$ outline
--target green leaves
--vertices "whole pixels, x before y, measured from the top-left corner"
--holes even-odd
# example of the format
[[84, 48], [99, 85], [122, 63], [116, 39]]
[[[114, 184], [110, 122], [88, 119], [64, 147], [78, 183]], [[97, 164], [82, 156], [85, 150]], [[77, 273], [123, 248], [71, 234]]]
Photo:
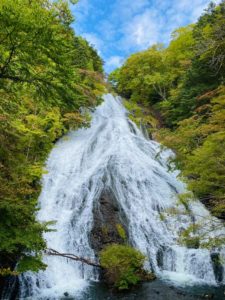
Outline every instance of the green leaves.
[[126, 233], [122, 225], [120, 224], [116, 224], [116, 228], [119, 235], [125, 242], [127, 238]]
[[143, 269], [143, 265], [145, 260], [145, 256], [141, 254], [138, 250], [126, 245], [122, 245], [112, 244], [103, 249], [100, 254], [100, 262], [102, 267], [106, 269], [108, 281], [120, 290], [129, 289], [133, 285], [135, 285], [142, 280], [141, 274]]
[[188, 26], [184, 28], [180, 28], [172, 34], [173, 39], [167, 49], [163, 45], [159, 44], [153, 46], [147, 50], [130, 56], [123, 66], [112, 73], [109, 78], [119, 93], [126, 97], [130, 97], [134, 101], [141, 102], [145, 105], [153, 105], [158, 102], [165, 101], [169, 98], [171, 89], [175, 87], [180, 75], [184, 73], [184, 68], [187, 69], [190, 64], [190, 59], [193, 52], [192, 48], [193, 44], [192, 31], [194, 26]]
[[[189, 190], [209, 208], [215, 216], [225, 219], [225, 158], [224, 154], [225, 140], [225, 88], [224, 84], [225, 60], [225, 2], [223, 1], [218, 5], [210, 4], [208, 9], [200, 18], [197, 23], [185, 27], [179, 28], [172, 33], [172, 39], [168, 47], [156, 45], [144, 51], [131, 55], [122, 67], [113, 72], [109, 77], [114, 87], [120, 94], [128, 99], [125, 103], [126, 107], [132, 112], [131, 119], [139, 125], [148, 115], [151, 126], [149, 130], [162, 143], [175, 151], [176, 157], [172, 160], [181, 171], [182, 180], [186, 181]], [[190, 237], [191, 229], [185, 238], [189, 246], [198, 244], [194, 237]], [[209, 245], [219, 245], [219, 239], [212, 241], [212, 238]], [[187, 201], [182, 202], [188, 211]], [[220, 242], [224, 242], [223, 236]]]
[[30, 270], [35, 271], [44, 267], [41, 261], [41, 254], [46, 245], [41, 234], [49, 230], [50, 223], [40, 223], [35, 220], [37, 209], [37, 200], [40, 190], [40, 179], [45, 172], [43, 168], [45, 160], [57, 139], [70, 129], [88, 125], [90, 117], [81, 115], [79, 111], [80, 107], [91, 107], [100, 102], [100, 97], [104, 90], [102, 71], [102, 61], [95, 50], [83, 39], [75, 36], [74, 32], [70, 27], [73, 18], [69, 8], [69, 1], [64, 0], [54, 1], [38, 0], [34, 1], [24, 0], [1, 0], [0, 5], [0, 216], [0, 258], [6, 275], [8, 268], [13, 269], [17, 261], [19, 272]]
[[45, 270], [47, 266], [47, 265], [42, 262], [42, 257], [40, 256], [37, 257], [33, 256], [25, 256], [20, 259], [19, 263], [16, 268], [17, 272], [22, 273], [28, 271], [37, 272], [40, 270]]

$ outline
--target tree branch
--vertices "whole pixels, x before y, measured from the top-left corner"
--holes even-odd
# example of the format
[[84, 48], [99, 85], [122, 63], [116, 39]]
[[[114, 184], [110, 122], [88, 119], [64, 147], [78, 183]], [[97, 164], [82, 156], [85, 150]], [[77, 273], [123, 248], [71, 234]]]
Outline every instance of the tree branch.
[[50, 248], [45, 251], [45, 254], [52, 256], [59, 256], [71, 259], [76, 261], [80, 261], [81, 262], [92, 266], [95, 267], [101, 268], [100, 264], [98, 264], [88, 259], [76, 256], [76, 255], [68, 253], [61, 253], [53, 249]]
[[4, 65], [3, 65], [1, 69], [1, 73], [2, 75], [4, 74], [12, 59], [15, 52], [16, 47], [14, 46], [16, 45], [13, 45], [10, 52], [9, 56], [6, 61]]

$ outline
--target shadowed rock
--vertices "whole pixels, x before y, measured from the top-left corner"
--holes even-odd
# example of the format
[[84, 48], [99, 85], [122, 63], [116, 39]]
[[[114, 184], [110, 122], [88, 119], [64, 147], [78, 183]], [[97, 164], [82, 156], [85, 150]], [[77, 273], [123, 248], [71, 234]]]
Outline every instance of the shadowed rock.
[[118, 226], [122, 226], [125, 231], [127, 238], [128, 236], [127, 225], [127, 221], [124, 213], [122, 209], [118, 204], [117, 200], [113, 194], [110, 190], [104, 190], [100, 196], [99, 201], [95, 202], [93, 210], [94, 219], [93, 222], [93, 227], [90, 236], [91, 247], [95, 250], [96, 254], [103, 249], [106, 245], [114, 243], [120, 244], [124, 243], [124, 239], [121, 236], [118, 231]]

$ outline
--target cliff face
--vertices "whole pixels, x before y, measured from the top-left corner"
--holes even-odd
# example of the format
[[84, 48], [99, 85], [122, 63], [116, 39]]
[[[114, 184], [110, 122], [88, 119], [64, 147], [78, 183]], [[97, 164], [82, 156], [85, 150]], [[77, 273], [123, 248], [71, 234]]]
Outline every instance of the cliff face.
[[98, 201], [94, 204], [93, 213], [94, 217], [93, 226], [90, 236], [91, 247], [95, 250], [96, 254], [103, 249], [106, 245], [114, 243], [123, 244], [124, 240], [119, 231], [119, 227], [120, 228], [125, 231], [127, 238], [128, 236], [128, 232], [127, 227], [128, 223], [124, 213], [122, 209], [118, 204], [116, 199], [111, 190], [104, 190], [101, 195]]

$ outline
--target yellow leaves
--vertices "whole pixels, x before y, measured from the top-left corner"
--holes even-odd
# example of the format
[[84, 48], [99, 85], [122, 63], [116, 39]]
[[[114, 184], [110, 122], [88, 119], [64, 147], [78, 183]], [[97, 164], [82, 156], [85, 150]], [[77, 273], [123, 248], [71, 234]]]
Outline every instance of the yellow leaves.
[[78, 129], [76, 128], [80, 127], [86, 123], [87, 123], [87, 117], [86, 117], [82, 115], [78, 112], [75, 112], [71, 113], [66, 113], [64, 116], [63, 120], [67, 127], [71, 128], [72, 129]]
[[159, 123], [157, 119], [153, 116], [153, 112], [149, 109], [145, 107], [141, 106], [140, 107], [137, 103], [130, 101], [125, 100], [123, 101], [124, 105], [130, 113], [129, 118], [135, 123], [139, 126], [142, 125], [147, 125], [147, 127], [156, 128], [158, 127]]
[[7, 276], [18, 276], [19, 274], [19, 272], [14, 271], [9, 268], [0, 268], [0, 276], [4, 276], [2, 277]]
[[105, 93], [107, 93], [107, 90], [106, 85], [99, 82], [97, 82], [94, 84], [94, 88], [93, 92], [96, 97], [101, 96]]
[[48, 142], [54, 141], [57, 137], [61, 135], [63, 127], [62, 121], [61, 120], [60, 113], [59, 109], [55, 108], [48, 111], [40, 110], [38, 114], [28, 113], [17, 118], [11, 121], [11, 125], [15, 132], [20, 135], [22, 144], [24, 145], [24, 143], [28, 145], [36, 140], [41, 139], [48, 139]]
[[194, 26], [192, 24], [185, 27], [183, 27], [179, 28], [172, 33], [172, 40], [167, 50], [167, 53], [168, 59], [171, 63], [171, 64], [175, 63], [175, 64], [179, 63], [181, 66], [186, 68], [190, 66], [190, 61], [193, 55], [193, 46], [194, 42], [193, 35], [193, 30]]
[[210, 23], [207, 23], [204, 27], [202, 31], [203, 35], [205, 36], [209, 36], [212, 32], [212, 27]]
[[44, 173], [47, 173], [47, 171], [44, 171], [42, 164], [43, 163], [34, 163], [34, 164], [29, 166], [28, 168], [27, 166], [26, 173], [30, 175], [29, 176], [31, 180], [31, 181], [35, 179], [40, 179]]
[[82, 123], [83, 121], [83, 116], [78, 112], [74, 112], [72, 113], [68, 113], [64, 114], [64, 119], [65, 121], [70, 120], [74, 120], [78, 123]]
[[159, 127], [159, 120], [155, 117], [152, 115], [151, 116], [151, 111], [149, 115], [148, 114], [144, 116], [144, 121], [147, 125], [151, 125], [151, 127], [156, 129], [157, 128]]
[[156, 140], [171, 148], [171, 144], [172, 146], [174, 142], [174, 137], [171, 131], [171, 130], [164, 128], [161, 129], [155, 132], [154, 137], [155, 135]]
[[20, 120], [15, 120], [11, 122], [11, 125], [17, 132], [22, 133], [26, 133], [28, 130], [25, 124]]

